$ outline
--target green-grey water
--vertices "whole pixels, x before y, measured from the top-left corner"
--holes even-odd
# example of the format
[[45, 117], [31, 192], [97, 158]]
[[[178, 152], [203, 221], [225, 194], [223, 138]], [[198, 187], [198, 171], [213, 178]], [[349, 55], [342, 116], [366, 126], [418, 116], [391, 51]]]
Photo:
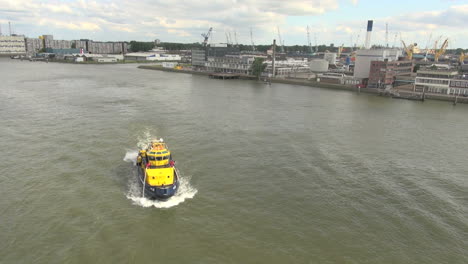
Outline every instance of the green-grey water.
[[[80, 65], [19, 61], [0, 59], [0, 263], [468, 263], [468, 161], [468, 106], [434, 101], [414, 102], [348, 92], [281, 84], [267, 85], [255, 82], [211, 80], [206, 77], [137, 69], [134, 65]], [[170, 147], [184, 181], [178, 195], [165, 202], [142, 200], [132, 161], [140, 143], [151, 137], [163, 137]]]

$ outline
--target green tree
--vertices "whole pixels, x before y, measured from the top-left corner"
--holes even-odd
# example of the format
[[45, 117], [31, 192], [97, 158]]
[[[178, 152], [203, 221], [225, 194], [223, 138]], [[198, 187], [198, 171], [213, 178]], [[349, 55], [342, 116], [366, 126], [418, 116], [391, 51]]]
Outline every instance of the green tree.
[[71, 48], [74, 49], [76, 48], [76, 42], [74, 42], [71, 44]]
[[154, 42], [144, 42], [130, 41], [130, 49], [132, 52], [147, 51], [148, 51], [154, 48], [155, 45]]
[[265, 69], [267, 66], [266, 62], [265, 64], [264, 62], [264, 58], [256, 57], [258, 58], [255, 58], [253, 63], [252, 64], [251, 68], [252, 74], [256, 76], [259, 80], [261, 74]]

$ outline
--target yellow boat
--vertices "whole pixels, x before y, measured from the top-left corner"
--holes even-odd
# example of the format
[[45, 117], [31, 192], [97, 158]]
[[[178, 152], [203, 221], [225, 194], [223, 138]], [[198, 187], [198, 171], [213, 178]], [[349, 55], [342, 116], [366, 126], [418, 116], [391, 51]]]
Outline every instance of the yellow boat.
[[175, 194], [179, 186], [178, 172], [175, 166], [175, 161], [171, 159], [173, 158], [166, 144], [161, 140], [154, 140], [144, 149], [140, 150], [137, 159], [137, 163], [138, 177], [143, 186], [144, 195], [149, 198], [156, 199], [167, 199]]

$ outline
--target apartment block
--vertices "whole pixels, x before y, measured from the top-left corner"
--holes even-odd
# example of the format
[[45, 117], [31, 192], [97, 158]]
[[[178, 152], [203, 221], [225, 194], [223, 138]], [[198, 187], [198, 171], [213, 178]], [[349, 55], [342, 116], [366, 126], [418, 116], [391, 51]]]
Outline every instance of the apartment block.
[[26, 52], [25, 41], [25, 37], [23, 36], [0, 36], [0, 55], [14, 55], [25, 54]]

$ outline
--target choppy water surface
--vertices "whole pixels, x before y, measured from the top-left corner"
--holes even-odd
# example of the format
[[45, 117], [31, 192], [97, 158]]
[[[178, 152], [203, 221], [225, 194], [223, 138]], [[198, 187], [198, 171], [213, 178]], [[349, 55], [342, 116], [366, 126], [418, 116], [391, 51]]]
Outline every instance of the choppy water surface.
[[[280, 84], [266, 85], [257, 82], [212, 80], [205, 77], [135, 69], [135, 65], [78, 65], [17, 61], [0, 59], [0, 263], [429, 263], [468, 263], [468, 179], [468, 106], [432, 101], [420, 103], [338, 91]], [[181, 192], [166, 203], [141, 199], [133, 164], [138, 145], [149, 137], [163, 137], [170, 146], [183, 177]]]

